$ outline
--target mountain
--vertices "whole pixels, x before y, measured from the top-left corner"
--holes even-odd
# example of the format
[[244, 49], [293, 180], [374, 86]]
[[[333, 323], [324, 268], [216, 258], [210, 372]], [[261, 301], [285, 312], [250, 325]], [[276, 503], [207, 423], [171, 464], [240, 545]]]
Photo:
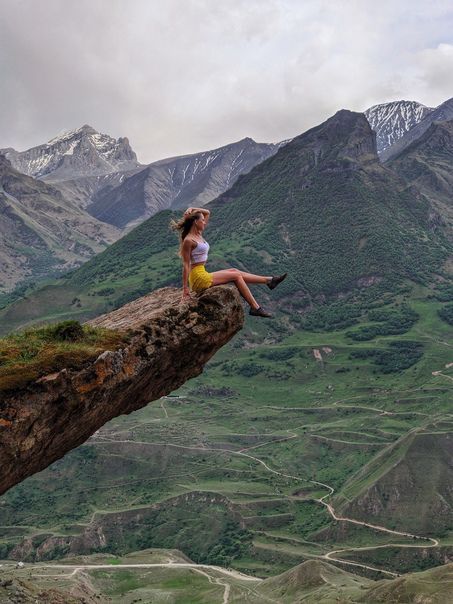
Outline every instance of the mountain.
[[[209, 204], [212, 214], [206, 236], [213, 246], [208, 266], [213, 270], [233, 266], [265, 274], [288, 270], [289, 276], [272, 298], [282, 300], [287, 309], [303, 308], [315, 302], [330, 300], [387, 280], [431, 280], [448, 253], [447, 243], [436, 213], [428, 201], [391, 170], [381, 165], [376, 153], [375, 136], [364, 115], [343, 110], [319, 126], [294, 139], [275, 154], [238, 179], [231, 189]], [[61, 281], [3, 311], [1, 315], [10, 327], [18, 321], [49, 312], [49, 295], [53, 311], [70, 316], [73, 311], [71, 300], [77, 296], [86, 317], [165, 285], [180, 285], [180, 264], [176, 255], [178, 239], [169, 231], [170, 212], [160, 212], [136, 228], [107, 250]]]
[[[415, 190], [408, 190], [406, 182], [381, 164], [376, 153], [375, 136], [363, 114], [342, 110], [322, 124], [295, 138], [272, 157], [238, 180], [235, 186], [210, 204], [214, 217], [220, 213], [222, 218], [213, 222], [210, 237], [216, 237], [231, 249], [231, 257], [267, 272], [283, 265], [289, 272], [285, 290], [303, 290], [313, 296], [333, 296], [387, 277], [417, 279], [425, 278], [439, 266], [434, 256], [446, 254], [444, 235], [438, 229], [433, 211], [428, 201]], [[234, 255], [231, 248], [242, 242], [242, 251]]]
[[[115, 139], [107, 135], [99, 133], [90, 126], [85, 125], [78, 129], [65, 133], [44, 144], [23, 152], [7, 149], [3, 149], [10, 168], [15, 169], [17, 179], [21, 173], [34, 179], [35, 185], [40, 191], [47, 190], [61, 208], [57, 213], [42, 203], [40, 209], [35, 202], [33, 210], [23, 203], [18, 189], [13, 208], [5, 209], [0, 228], [4, 234], [0, 254], [2, 261], [0, 293], [10, 291], [25, 279], [40, 279], [76, 267], [120, 237], [120, 232], [113, 222], [122, 228], [142, 221], [160, 209], [180, 204], [204, 203], [226, 189], [239, 175], [276, 151], [285, 142], [274, 145], [258, 144], [249, 139], [209, 152], [159, 161], [147, 168], [140, 165], [126, 138]], [[16, 235], [7, 214], [13, 212], [22, 232], [31, 226], [24, 226], [16, 216], [18, 205], [27, 216], [46, 224], [45, 240], [51, 239], [59, 249], [69, 247], [69, 253], [48, 254], [47, 246], [35, 233], [40, 230], [36, 225], [31, 227], [33, 233]], [[24, 236], [28, 243], [19, 254]], [[91, 204], [94, 216], [87, 214], [87, 207]], [[44, 180], [51, 188], [39, 185]], [[77, 242], [70, 241], [76, 232]], [[51, 218], [44, 216], [50, 211]], [[130, 216], [134, 221], [128, 225]], [[95, 218], [99, 212], [101, 220]]]
[[434, 122], [439, 122], [451, 120], [453, 119], [453, 97], [440, 105], [432, 111], [425, 115], [425, 117], [409, 130], [399, 139], [393, 144], [380, 154], [382, 161], [388, 161], [388, 160], [396, 157], [413, 142], [422, 136]]
[[398, 530], [427, 535], [439, 536], [452, 529], [451, 521], [453, 514], [453, 493], [451, 487], [453, 476], [453, 434], [448, 432], [431, 432], [414, 431], [383, 451], [346, 483], [337, 500], [342, 503], [338, 510], [346, 516], [385, 526], [398, 526]]
[[161, 160], [151, 164], [140, 172], [125, 179], [117, 188], [105, 187], [93, 197], [93, 202], [87, 210], [97, 218], [121, 228], [129, 228], [164, 209], [204, 205], [232, 186], [240, 175], [250, 171], [253, 167], [277, 152], [281, 145], [287, 143], [273, 144], [257, 143], [249, 137], [242, 140], [211, 151]]
[[377, 150], [379, 154], [386, 150], [423, 119], [435, 109], [433, 109], [414, 101], [405, 101], [403, 100], [375, 105], [366, 110], [364, 113], [368, 120], [372, 129], [376, 132], [376, 136]]
[[47, 181], [60, 190], [66, 199], [84, 209], [89, 206], [89, 211], [94, 217], [123, 229], [130, 228], [161, 210], [192, 205], [203, 205], [233, 185], [240, 174], [244, 173], [277, 151], [286, 141], [275, 144], [257, 143], [249, 138], [210, 151], [160, 160], [145, 167], [138, 162], [127, 138], [115, 139], [105, 134], [100, 134], [88, 124], [78, 129], [67, 132], [54, 138], [47, 143], [22, 152], [9, 148], [0, 150], [17, 170], [27, 175]]
[[424, 133], [401, 152], [397, 157], [389, 161], [388, 166], [404, 177], [410, 184], [422, 192], [432, 203], [442, 217], [450, 226], [449, 230], [452, 234], [453, 220], [453, 120], [441, 122], [433, 122]]
[[52, 139], [46, 143], [21, 152], [10, 148], [0, 150], [7, 158], [15, 169], [34, 178], [39, 178], [54, 182], [69, 180], [79, 177], [96, 176], [135, 168], [139, 166], [136, 155], [131, 148], [127, 138], [120, 138], [116, 140], [108, 135], [99, 133], [89, 125], [85, 125], [78, 129], [66, 132]]
[[6, 158], [0, 154], [0, 232], [2, 236], [0, 240], [0, 292], [8, 291], [25, 279], [34, 279], [56, 274], [79, 265], [117, 239], [119, 235], [118, 230], [97, 220], [66, 200], [59, 191], [50, 185], [25, 175], [14, 169]]
[[447, 604], [451, 599], [451, 588], [453, 581], [453, 564], [445, 564], [445, 565], [422, 572], [408, 573], [408, 574], [389, 581], [381, 581], [367, 591], [365, 596], [362, 601], [367, 604], [407, 602], [416, 602], [422, 604]]
[[108, 135], [99, 133], [89, 125], [85, 125], [81, 128], [63, 133], [46, 143], [25, 151], [19, 152], [11, 148], [0, 150], [10, 161], [13, 167], [24, 174], [52, 183], [72, 204], [84, 209], [89, 205], [94, 194], [99, 190], [107, 186], [112, 187], [119, 185], [126, 176], [133, 174], [142, 167], [130, 146], [127, 138], [114, 139]]
[[[374, 583], [364, 578], [358, 579], [358, 577], [323, 561], [317, 560], [309, 560], [277, 576], [265, 579], [257, 588], [258, 592], [271, 601], [292, 604], [298, 602], [310, 602], [361, 601], [355, 599], [364, 593], [364, 590]], [[351, 599], [345, 599], [347, 594]]]

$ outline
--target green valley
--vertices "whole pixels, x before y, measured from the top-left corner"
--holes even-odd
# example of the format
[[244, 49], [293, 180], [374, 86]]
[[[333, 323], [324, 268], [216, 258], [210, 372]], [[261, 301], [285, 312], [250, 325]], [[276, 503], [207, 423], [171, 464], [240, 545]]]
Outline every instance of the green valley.
[[[363, 342], [350, 339], [348, 327], [335, 331], [294, 330], [281, 336], [255, 319], [207, 365], [204, 374], [166, 398], [128, 416], [117, 418], [98, 431], [86, 444], [13, 489], [2, 498], [0, 556], [32, 561], [55, 560], [62, 556], [106, 551], [119, 556], [150, 547], [181, 549], [193, 562], [226, 566], [260, 577], [274, 575], [307, 560], [324, 560], [375, 579], [420, 569], [420, 558], [433, 567], [453, 556], [453, 527], [449, 523], [452, 504], [444, 487], [451, 479], [453, 420], [450, 407], [453, 376], [450, 345], [452, 329], [436, 312], [441, 303], [433, 299], [429, 289], [418, 286], [394, 299], [394, 309], [410, 307], [419, 316], [405, 334], [379, 336]], [[387, 372], [358, 351], [387, 350], [393, 341], [417, 341], [424, 352], [410, 367]], [[398, 471], [416, 482], [417, 498], [398, 477]], [[392, 500], [392, 484], [399, 484], [408, 497]], [[447, 507], [431, 516], [440, 496]]]

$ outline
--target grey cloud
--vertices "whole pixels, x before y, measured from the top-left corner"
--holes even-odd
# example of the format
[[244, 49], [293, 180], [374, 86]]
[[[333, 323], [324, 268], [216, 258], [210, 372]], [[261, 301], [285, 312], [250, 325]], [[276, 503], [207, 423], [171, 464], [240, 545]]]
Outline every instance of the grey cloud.
[[73, 3], [56, 0], [3, 0], [0, 30], [0, 73], [3, 93], [0, 100], [0, 145], [23, 149], [46, 141], [62, 130], [75, 128], [85, 123], [114, 136], [128, 136], [141, 161], [147, 162], [164, 157], [212, 148], [249, 135], [260, 141], [275, 141], [294, 136], [325, 119], [341, 107], [361, 111], [374, 104], [403, 97], [435, 105], [453, 95], [453, 78], [450, 59], [442, 55], [439, 45], [452, 43], [453, 16], [447, 2], [434, 2], [429, 8], [423, 0], [375, 3], [370, 0], [350, 0], [340, 3], [323, 0], [227, 0], [221, 4], [206, 0], [167, 0], [164, 4], [155, 0], [79, 0]]

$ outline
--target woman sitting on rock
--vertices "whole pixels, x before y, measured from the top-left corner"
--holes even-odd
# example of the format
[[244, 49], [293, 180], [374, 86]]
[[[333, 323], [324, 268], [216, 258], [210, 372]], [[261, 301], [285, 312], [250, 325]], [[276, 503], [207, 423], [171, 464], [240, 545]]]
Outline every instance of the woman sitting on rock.
[[250, 306], [249, 315], [264, 317], [272, 317], [270, 313], [265, 311], [256, 301], [246, 283], [266, 284], [270, 289], [274, 289], [278, 284], [284, 280], [287, 274], [276, 276], [262, 276], [249, 273], [233, 268], [221, 270], [210, 273], [206, 272], [205, 265], [208, 256], [209, 244], [203, 239], [203, 233], [209, 221], [210, 211], [204, 208], [195, 208], [189, 207], [184, 213], [183, 217], [177, 222], [172, 222], [172, 228], [180, 232], [180, 248], [179, 253], [183, 263], [183, 288], [182, 303], [190, 297], [189, 285], [191, 290], [198, 293], [212, 286], [233, 282], [242, 296]]

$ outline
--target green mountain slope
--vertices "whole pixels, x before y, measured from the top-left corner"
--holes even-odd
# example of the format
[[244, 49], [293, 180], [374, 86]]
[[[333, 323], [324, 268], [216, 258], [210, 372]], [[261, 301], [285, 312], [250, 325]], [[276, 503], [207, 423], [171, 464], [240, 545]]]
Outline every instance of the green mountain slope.
[[450, 227], [450, 236], [453, 223], [453, 120], [433, 123], [427, 131], [395, 158], [388, 163], [391, 168], [403, 176], [408, 182], [414, 186], [430, 199], [436, 209]]
[[311, 296], [337, 294], [360, 284], [363, 279], [388, 277], [422, 279], [434, 270], [443, 253], [442, 239], [431, 220], [429, 203], [414, 191], [408, 192], [400, 179], [380, 164], [376, 156], [374, 135], [363, 115], [341, 110], [326, 122], [295, 139], [275, 156], [257, 167], [248, 175], [241, 178], [237, 185], [211, 204], [212, 209], [223, 208], [222, 222], [214, 231], [220, 240], [242, 239], [244, 249], [248, 243], [258, 254], [269, 253], [277, 263], [287, 266], [293, 279], [288, 281], [287, 290], [298, 290], [302, 282]]
[[445, 564], [447, 565], [432, 569], [418, 573], [412, 573], [402, 577], [389, 581], [383, 581], [378, 584], [367, 591], [365, 596], [362, 601], [368, 604], [384, 603], [388, 604], [400, 602], [418, 602], [425, 604], [448, 604], [451, 600], [451, 595], [453, 592], [453, 564]]
[[451, 486], [453, 479], [453, 434], [445, 430], [432, 428], [425, 433], [421, 431], [412, 432], [377, 456], [346, 483], [337, 499], [338, 503], [344, 498], [339, 510], [347, 516], [404, 531], [441, 536], [453, 531], [453, 497]]
[[[377, 283], [388, 289], [396, 282], [406, 278], [418, 281], [429, 281], [448, 255], [448, 246], [436, 214], [425, 197], [408, 188], [402, 179], [380, 164], [375, 151], [375, 137], [363, 114], [341, 111], [326, 122], [295, 139], [238, 181], [228, 192], [211, 202], [212, 216], [206, 236], [213, 246], [208, 267], [212, 270], [232, 266], [267, 274], [288, 270], [289, 276], [272, 298], [281, 299], [284, 308], [308, 305]], [[180, 283], [180, 262], [176, 254], [177, 240], [167, 227], [172, 214], [164, 211], [142, 224], [118, 242], [76, 271], [5, 310], [0, 316], [1, 321], [13, 327], [38, 318], [47, 319], [64, 316], [88, 317], [164, 285]]]
[[256, 590], [274, 601], [291, 604], [298, 602], [321, 602], [330, 603], [339, 602], [338, 597], [340, 593], [344, 601], [355, 601], [372, 582], [349, 573], [327, 563], [316, 560], [309, 560], [277, 576], [264, 580]]
[[15, 170], [4, 156], [0, 156], [0, 294], [9, 291], [20, 282], [25, 280], [42, 279], [49, 275], [54, 275], [79, 265], [117, 239], [119, 235], [118, 229], [99, 221], [63, 197], [59, 191], [50, 185], [25, 175]]

